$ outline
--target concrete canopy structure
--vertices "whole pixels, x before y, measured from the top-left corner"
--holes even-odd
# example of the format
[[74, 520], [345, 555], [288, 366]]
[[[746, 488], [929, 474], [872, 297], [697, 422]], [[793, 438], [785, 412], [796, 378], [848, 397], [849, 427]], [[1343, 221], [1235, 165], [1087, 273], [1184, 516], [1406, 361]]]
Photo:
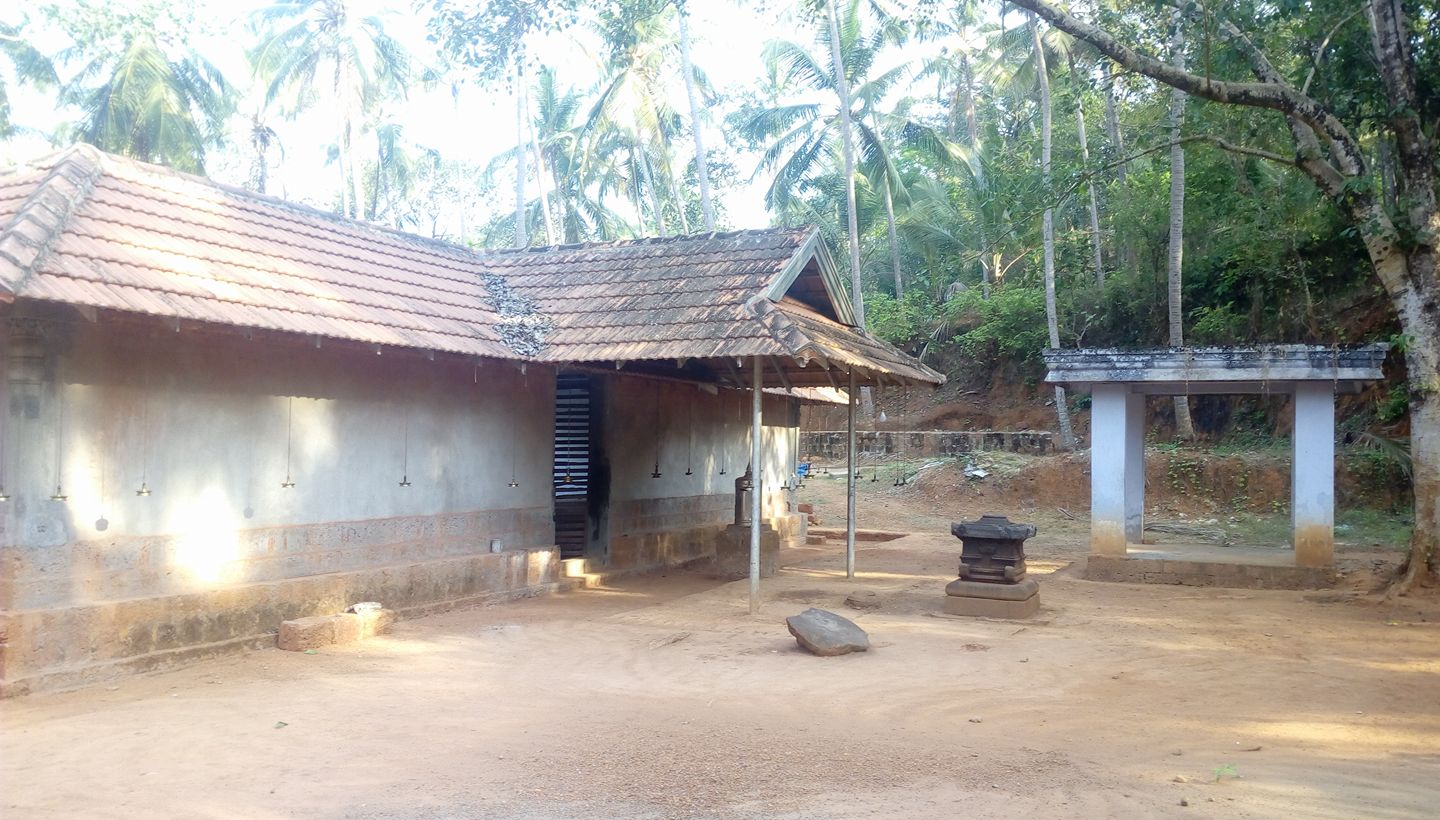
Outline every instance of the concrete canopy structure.
[[0, 694], [81, 682], [117, 669], [139, 669], [262, 642], [282, 619], [334, 612], [355, 601], [376, 600], [408, 613], [544, 591], [559, 584], [562, 558], [614, 569], [638, 569], [713, 558], [733, 511], [735, 478], [752, 467], [752, 592], [761, 537], [796, 537], [787, 491], [796, 458], [797, 402], [815, 387], [833, 391], [857, 384], [936, 384], [944, 377], [855, 326], [840, 278], [813, 229], [771, 229], [506, 251], [480, 251], [392, 231], [79, 146], [0, 176], [0, 636]]
[[1129, 350], [1049, 350], [1043, 354], [1048, 368], [1046, 382], [1091, 393], [1091, 548], [1094, 555], [1124, 557], [1130, 545], [1144, 543], [1145, 397], [1206, 394], [1290, 395], [1294, 412], [1292, 440], [1292, 543], [1297, 567], [1327, 567], [1334, 563], [1334, 395], [1359, 391], [1366, 383], [1380, 379], [1386, 344], [1358, 346], [1281, 345], [1246, 348], [1204, 348]]

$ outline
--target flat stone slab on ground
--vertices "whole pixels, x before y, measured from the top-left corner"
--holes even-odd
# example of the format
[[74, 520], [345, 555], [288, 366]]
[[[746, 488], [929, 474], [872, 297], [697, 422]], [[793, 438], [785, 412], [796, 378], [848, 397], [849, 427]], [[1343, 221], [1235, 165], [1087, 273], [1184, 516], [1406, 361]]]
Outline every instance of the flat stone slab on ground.
[[946, 615], [980, 617], [1002, 619], [1027, 619], [1033, 617], [1039, 612], [1040, 599], [1038, 594], [1019, 601], [945, 595], [943, 610]]
[[821, 656], [833, 656], [866, 651], [871, 647], [867, 633], [850, 620], [832, 612], [815, 608], [810, 608], [798, 615], [786, 618], [787, 627], [800, 646], [813, 654]]
[[1024, 601], [1038, 594], [1038, 582], [1031, 577], [1014, 584], [1005, 584], [957, 579], [949, 583], [946, 588], [947, 596], [976, 598], [1005, 601]]

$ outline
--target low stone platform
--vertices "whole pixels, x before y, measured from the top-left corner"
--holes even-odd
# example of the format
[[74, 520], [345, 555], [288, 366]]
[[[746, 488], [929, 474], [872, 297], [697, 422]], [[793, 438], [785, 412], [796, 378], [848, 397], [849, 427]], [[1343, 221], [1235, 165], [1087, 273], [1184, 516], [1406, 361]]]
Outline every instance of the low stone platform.
[[1334, 584], [1336, 576], [1333, 568], [1302, 567], [1252, 563], [1237, 563], [1176, 559], [1165, 557], [1119, 557], [1090, 555], [1087, 559], [1084, 574], [1087, 580], [1112, 582], [1162, 584], [1247, 589], [1303, 590], [1328, 588]]
[[1038, 582], [1033, 579], [1027, 578], [1015, 584], [1005, 584], [970, 581], [958, 578], [947, 585], [944, 609], [945, 614], [1006, 619], [1021, 619], [1033, 617], [1039, 610]]
[[[733, 580], [749, 577], [750, 557], [750, 525], [728, 525], [716, 542], [715, 557], [708, 567], [708, 574], [722, 579]], [[781, 535], [767, 523], [761, 527], [760, 561], [760, 577], [773, 577], [778, 570]]]
[[[857, 528], [855, 536], [857, 542], [886, 542], [906, 537], [910, 533]], [[838, 541], [842, 543], [846, 540], [847, 531], [843, 528], [828, 528], [810, 527], [807, 532], [807, 543], [811, 543], [808, 539], [814, 537], [820, 540], [813, 543], [826, 543], [830, 541]]]

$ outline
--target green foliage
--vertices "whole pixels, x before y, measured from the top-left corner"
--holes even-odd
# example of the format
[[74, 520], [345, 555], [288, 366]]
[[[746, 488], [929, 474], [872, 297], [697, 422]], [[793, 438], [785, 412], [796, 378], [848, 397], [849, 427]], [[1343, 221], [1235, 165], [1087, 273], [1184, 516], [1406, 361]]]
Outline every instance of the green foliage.
[[189, 48], [189, 37], [198, 27], [192, 12], [155, 0], [129, 8], [85, 0], [71, 5], [46, 7], [45, 17], [70, 37], [72, 44], [58, 55], [57, 62], [74, 68], [59, 92], [59, 103], [79, 110], [79, 120], [69, 129], [65, 139], [87, 142], [104, 150], [203, 174], [207, 150], [223, 144], [225, 119], [234, 111], [234, 92], [228, 80], [209, 61]]
[[1407, 383], [1401, 382], [1391, 386], [1385, 397], [1377, 403], [1376, 416], [1382, 422], [1389, 423], [1397, 421], [1404, 417], [1409, 411], [1409, 387]]
[[865, 295], [867, 325], [870, 330], [884, 340], [901, 347], [911, 347], [927, 338], [936, 306], [926, 293], [913, 290], [900, 300], [885, 292], [872, 292]]
[[995, 290], [987, 300], [979, 290], [968, 290], [951, 299], [943, 308], [960, 332], [953, 339], [963, 350], [982, 363], [991, 363], [1001, 358], [1030, 363], [1038, 363], [1040, 354], [1048, 345], [1045, 318], [1045, 298], [1043, 289], [1011, 285]]

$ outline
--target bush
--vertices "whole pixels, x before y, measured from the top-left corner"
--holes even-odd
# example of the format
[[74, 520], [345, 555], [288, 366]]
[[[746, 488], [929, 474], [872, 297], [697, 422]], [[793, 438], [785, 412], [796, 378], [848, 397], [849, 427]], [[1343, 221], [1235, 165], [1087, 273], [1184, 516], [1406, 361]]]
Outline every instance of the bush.
[[911, 348], [923, 342], [934, 331], [937, 315], [934, 304], [926, 293], [913, 291], [900, 300], [884, 292], [870, 292], [865, 294], [866, 327], [881, 338], [899, 347]]
[[1041, 352], [1048, 347], [1044, 290], [1039, 288], [1010, 285], [994, 289], [990, 299], [985, 299], [980, 291], [972, 289], [959, 294], [945, 304], [945, 312], [961, 332], [953, 338], [955, 342], [978, 362], [988, 364], [1005, 357], [1017, 363], [1033, 364], [1039, 362]]

